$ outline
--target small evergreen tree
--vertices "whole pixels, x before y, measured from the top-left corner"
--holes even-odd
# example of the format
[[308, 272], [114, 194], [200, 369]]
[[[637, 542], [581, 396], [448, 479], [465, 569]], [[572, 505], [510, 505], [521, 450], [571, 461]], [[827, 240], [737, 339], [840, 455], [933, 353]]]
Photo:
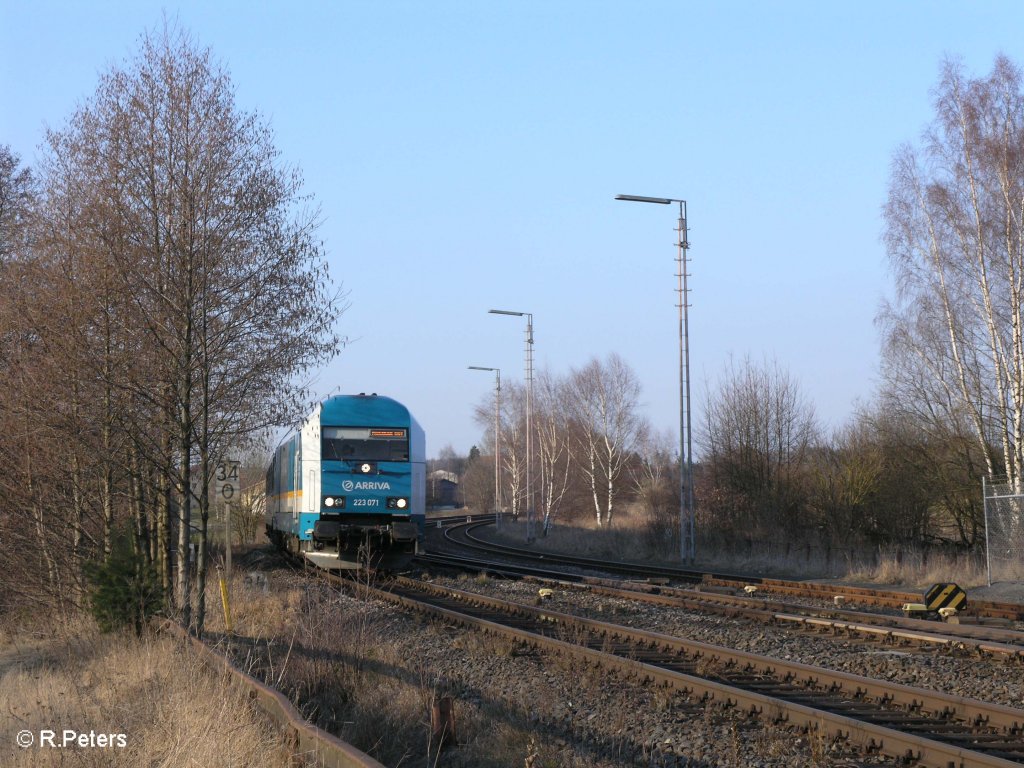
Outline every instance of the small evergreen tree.
[[148, 618], [158, 613], [163, 608], [161, 583], [157, 573], [136, 551], [131, 537], [120, 531], [114, 537], [110, 557], [87, 568], [87, 576], [90, 582], [89, 601], [91, 612], [103, 632], [131, 626], [136, 635], [141, 635], [143, 626]]

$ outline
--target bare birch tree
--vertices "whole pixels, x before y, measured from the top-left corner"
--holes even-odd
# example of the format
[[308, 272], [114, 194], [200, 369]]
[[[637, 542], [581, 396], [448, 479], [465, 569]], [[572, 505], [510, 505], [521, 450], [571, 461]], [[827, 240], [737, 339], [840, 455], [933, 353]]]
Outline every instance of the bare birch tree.
[[569, 415], [566, 400], [566, 385], [564, 381], [557, 379], [547, 371], [541, 371], [537, 378], [534, 392], [533, 413], [533, 424], [537, 440], [540, 473], [542, 513], [542, 529], [544, 536], [548, 533], [553, 519], [557, 514], [570, 484], [571, 462], [570, 458]]
[[579, 428], [575, 461], [589, 482], [596, 523], [600, 527], [611, 524], [616, 499], [621, 490], [619, 480], [625, 465], [649, 426], [639, 412], [640, 383], [632, 369], [616, 354], [612, 352], [604, 362], [594, 359], [582, 368], [572, 371], [567, 383], [567, 401], [573, 420]]
[[880, 319], [887, 333], [885, 366], [889, 384], [907, 411], [917, 413], [936, 425], [967, 424], [990, 476], [1004, 476], [1019, 489], [1024, 485], [1024, 196], [1024, 100], [1020, 69], [1004, 56], [998, 56], [990, 74], [979, 78], [967, 77], [958, 61], [945, 61], [935, 93], [935, 116], [918, 147], [902, 146], [894, 157], [885, 216], [885, 239], [898, 291], [895, 301], [883, 309]]
[[[512, 382], [503, 382], [499, 417], [501, 464], [502, 496], [513, 518], [517, 520], [525, 508], [525, 386]], [[474, 420], [485, 429], [483, 444], [494, 445], [494, 392], [485, 399], [478, 404], [474, 411]]]

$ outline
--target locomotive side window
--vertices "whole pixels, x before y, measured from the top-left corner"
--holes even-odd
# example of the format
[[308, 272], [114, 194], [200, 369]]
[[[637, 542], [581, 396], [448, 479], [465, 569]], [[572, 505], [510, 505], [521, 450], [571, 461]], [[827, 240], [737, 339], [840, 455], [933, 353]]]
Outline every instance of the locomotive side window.
[[348, 428], [322, 427], [322, 460], [368, 461], [409, 461], [409, 442], [407, 429], [402, 428]]

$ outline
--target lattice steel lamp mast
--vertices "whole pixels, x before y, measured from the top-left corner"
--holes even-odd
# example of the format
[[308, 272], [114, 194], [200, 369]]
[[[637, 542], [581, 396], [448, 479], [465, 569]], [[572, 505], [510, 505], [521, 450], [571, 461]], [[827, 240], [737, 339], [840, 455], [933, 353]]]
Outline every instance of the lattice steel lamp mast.
[[501, 391], [500, 368], [473, 366], [467, 366], [471, 370], [495, 372], [495, 436], [494, 440], [495, 472], [495, 504], [496, 526], [500, 531], [501, 525], [500, 457], [500, 395]]
[[679, 203], [677, 251], [678, 306], [679, 310], [680, 450], [680, 558], [691, 562], [695, 561], [695, 515], [693, 493], [692, 434], [690, 387], [688, 316], [688, 271], [687, 202], [680, 199], [628, 195], [616, 195], [617, 200], [668, 205], [672, 203]]
[[492, 309], [488, 311], [492, 314], [526, 317], [527, 321], [526, 330], [525, 365], [527, 386], [526, 401], [526, 513], [527, 517], [526, 532], [527, 543], [533, 543], [535, 539], [533, 531], [533, 499], [531, 491], [532, 457], [532, 410], [533, 388], [533, 314], [526, 312]]

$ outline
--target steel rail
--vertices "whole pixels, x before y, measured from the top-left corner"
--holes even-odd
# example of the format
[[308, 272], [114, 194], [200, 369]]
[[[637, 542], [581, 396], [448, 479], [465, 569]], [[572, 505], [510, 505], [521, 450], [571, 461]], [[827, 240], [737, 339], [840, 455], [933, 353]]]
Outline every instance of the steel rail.
[[[402, 578], [393, 583], [390, 591], [359, 588], [361, 592], [465, 626], [514, 637], [532, 645], [574, 655], [696, 695], [744, 708], [755, 714], [813, 729], [824, 728], [830, 737], [846, 739], [871, 752], [878, 751], [938, 768], [953, 766], [1019, 766], [1024, 758], [1024, 711], [1011, 708], [779, 660], [636, 629], [609, 624]], [[720, 681], [693, 674], [698, 662], [720, 674], [734, 669], [733, 680]], [[552, 632], [587, 642], [582, 644], [550, 636]]]
[[298, 711], [286, 696], [233, 666], [229, 659], [171, 621], [167, 621], [159, 628], [190, 644], [192, 649], [210, 669], [225, 675], [230, 684], [243, 688], [267, 717], [273, 721], [284, 738], [288, 748], [323, 768], [386, 768], [383, 764], [333, 735], [309, 723]]
[[[486, 522], [475, 521], [448, 527], [444, 532], [445, 539], [457, 545], [493, 554], [501, 553], [534, 561], [542, 561], [553, 564], [561, 564], [626, 575], [637, 575], [641, 572], [647, 576], [660, 576], [699, 584], [705, 574], [697, 571], [688, 571], [680, 569], [603, 560], [551, 553], [540, 553], [533, 549], [527, 549], [485, 541], [472, 535], [471, 530], [490, 524]], [[465, 537], [465, 541], [456, 539], [454, 535], [457, 532]]]
[[785, 623], [819, 632], [825, 631], [862, 634], [886, 644], [901, 640], [923, 645], [937, 645], [960, 649], [968, 648], [1024, 663], [1024, 632], [972, 625], [952, 625], [939, 622], [828, 609], [818, 609], [751, 598], [640, 584], [614, 586], [604, 580], [528, 566], [511, 565], [467, 558], [431, 554], [416, 558], [421, 563], [530, 579], [623, 599], [733, 617], [737, 616], [765, 623]]
[[[640, 563], [618, 562], [550, 553], [541, 554], [533, 550], [490, 542], [473, 535], [474, 529], [490, 524], [483, 519], [447, 528], [444, 534], [446, 539], [460, 546], [492, 553], [499, 553], [553, 564], [557, 563], [627, 575], [663, 577], [691, 583], [740, 589], [746, 586], [755, 586], [780, 593], [830, 599], [837, 594], [856, 598], [861, 602], [897, 608], [908, 602], [920, 602], [921, 594], [861, 587], [813, 582], [793, 581], [656, 566]], [[1024, 605], [1004, 602], [971, 600], [966, 614], [993, 617], [1019, 621], [1024, 621]], [[456, 532], [464, 536], [466, 540], [455, 539]]]
[[[905, 602], [921, 602], [921, 593], [880, 590], [869, 587], [861, 587], [811, 582], [793, 582], [777, 579], [764, 578], [759, 585], [767, 590], [787, 594], [831, 597], [838, 592], [848, 597], [860, 598], [887, 607], [900, 608]], [[1015, 621], [1024, 621], [1024, 605], [1017, 603], [971, 599], [964, 614]], [[744, 582], [734, 580], [711, 578], [707, 583], [725, 586], [742, 587]]]

